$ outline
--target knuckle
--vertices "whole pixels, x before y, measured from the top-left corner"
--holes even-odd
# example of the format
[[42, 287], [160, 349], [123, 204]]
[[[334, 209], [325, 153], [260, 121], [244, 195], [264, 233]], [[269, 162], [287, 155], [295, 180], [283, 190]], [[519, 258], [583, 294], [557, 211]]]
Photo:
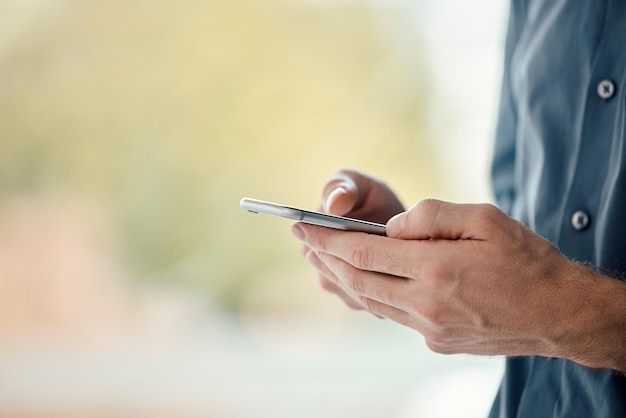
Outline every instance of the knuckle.
[[408, 221], [413, 223], [427, 227], [430, 227], [435, 224], [438, 217], [440, 213], [442, 202], [439, 200], [430, 198], [426, 198], [421, 200], [415, 207], [411, 214], [409, 214], [410, 218]]
[[407, 271], [406, 276], [411, 278], [415, 278], [426, 279], [428, 276], [428, 271], [425, 267], [424, 263], [412, 263], [405, 267], [407, 267]]
[[375, 313], [375, 306], [372, 300], [372, 299], [369, 298], [365, 296], [358, 296], [358, 301], [361, 306], [366, 310], [370, 312]]
[[366, 270], [370, 270], [373, 264], [373, 254], [371, 250], [366, 246], [360, 243], [352, 245], [349, 254], [350, 254], [348, 262], [356, 268]]
[[478, 209], [476, 217], [478, 222], [485, 225], [497, 223], [500, 221], [502, 213], [497, 207], [491, 204], [478, 204]]
[[433, 305], [425, 305], [421, 307], [421, 315], [424, 320], [428, 323], [437, 327], [442, 322], [443, 314], [442, 309], [437, 306]]
[[431, 278], [434, 285], [441, 289], [442, 288], [446, 287], [453, 282], [453, 278], [450, 272], [448, 267], [439, 265], [437, 265], [432, 267], [431, 274]]
[[449, 266], [444, 265], [437, 263], [428, 263], [430, 264], [418, 266], [420, 265], [413, 266], [414, 270], [412, 273], [417, 277], [421, 277], [428, 281], [430, 285], [437, 289], [442, 290], [453, 284], [454, 280], [454, 274]]
[[425, 217], [429, 218], [438, 213], [440, 209], [441, 205], [441, 201], [431, 198], [425, 198], [420, 201], [416, 206], [416, 211], [420, 217]]
[[307, 235], [308, 241], [308, 245], [313, 248], [322, 252], [328, 252], [329, 245], [328, 244], [328, 239], [325, 234], [311, 233]]
[[359, 274], [355, 270], [348, 268], [342, 273], [344, 285], [353, 293], [360, 296], [364, 294], [362, 280]]

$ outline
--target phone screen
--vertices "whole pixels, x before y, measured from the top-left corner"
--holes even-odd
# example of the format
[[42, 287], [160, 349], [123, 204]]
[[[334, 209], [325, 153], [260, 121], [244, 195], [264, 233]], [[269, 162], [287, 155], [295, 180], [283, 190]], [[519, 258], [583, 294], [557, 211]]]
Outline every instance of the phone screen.
[[285, 218], [301, 222], [343, 230], [364, 232], [379, 235], [386, 235], [386, 230], [385, 225], [357, 219], [326, 214], [273, 203], [249, 198], [243, 198], [240, 202], [240, 206], [244, 209], [254, 213], [262, 213]]

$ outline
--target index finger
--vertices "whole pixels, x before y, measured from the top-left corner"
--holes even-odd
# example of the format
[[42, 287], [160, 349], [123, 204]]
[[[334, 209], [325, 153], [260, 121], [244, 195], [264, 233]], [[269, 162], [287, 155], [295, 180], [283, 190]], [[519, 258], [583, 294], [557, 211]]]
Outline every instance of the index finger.
[[[358, 269], [382, 273], [408, 278], [414, 278], [413, 261], [407, 258], [406, 245], [420, 246], [420, 241], [401, 240], [360, 232], [344, 231], [301, 223], [295, 223], [292, 228], [293, 235], [311, 248], [334, 256], [343, 260]], [[418, 248], [408, 253], [420, 252]]]

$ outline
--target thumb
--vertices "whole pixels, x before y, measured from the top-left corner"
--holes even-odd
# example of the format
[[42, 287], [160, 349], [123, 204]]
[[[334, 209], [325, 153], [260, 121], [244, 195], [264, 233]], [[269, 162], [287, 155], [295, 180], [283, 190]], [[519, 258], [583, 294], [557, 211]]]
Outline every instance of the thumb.
[[357, 192], [354, 187], [346, 183], [339, 183], [329, 190], [323, 201], [324, 212], [337, 215], [344, 215], [352, 211], [357, 200]]
[[329, 179], [324, 188], [322, 201], [324, 212], [336, 215], [346, 215], [358, 208], [364, 196], [371, 189], [370, 180], [355, 170], [344, 169], [337, 172]]
[[410, 209], [391, 218], [386, 225], [387, 236], [394, 238], [419, 240], [438, 239], [447, 239], [451, 240], [464, 239], [485, 239], [480, 235], [483, 230], [479, 227], [489, 220], [486, 213], [491, 213], [488, 208], [494, 206], [488, 205], [457, 204], [426, 198]]

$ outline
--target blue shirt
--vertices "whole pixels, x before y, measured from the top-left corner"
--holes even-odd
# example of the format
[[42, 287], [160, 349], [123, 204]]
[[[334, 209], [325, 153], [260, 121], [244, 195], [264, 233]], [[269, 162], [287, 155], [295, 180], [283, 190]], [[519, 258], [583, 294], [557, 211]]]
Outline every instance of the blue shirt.
[[[626, 0], [512, 0], [506, 44], [503, 84], [492, 172], [495, 196], [501, 208], [552, 242], [569, 258], [594, 264], [602, 269], [626, 273]], [[505, 376], [489, 417], [626, 417], [626, 378], [622, 374], [605, 370], [593, 370], [566, 360], [540, 357], [524, 357], [507, 360]]]

